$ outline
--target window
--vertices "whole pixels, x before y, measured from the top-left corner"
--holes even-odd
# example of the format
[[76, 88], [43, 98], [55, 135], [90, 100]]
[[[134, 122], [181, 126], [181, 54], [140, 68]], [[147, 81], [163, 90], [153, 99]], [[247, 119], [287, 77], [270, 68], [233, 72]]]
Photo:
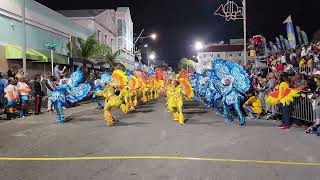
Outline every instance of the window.
[[218, 58], [220, 58], [220, 54], [218, 52], [217, 57]]
[[105, 45], [107, 45], [107, 35], [105, 33]]
[[203, 54], [203, 57], [206, 58], [206, 54]]
[[233, 55], [234, 54], [230, 53], [229, 56], [232, 57]]
[[113, 48], [113, 41], [112, 37], [110, 42], [111, 48]]
[[214, 57], [214, 54], [210, 54], [211, 58]]
[[117, 22], [117, 28], [118, 36], [123, 36], [123, 26], [122, 23], [123, 25], [123, 20], [122, 19], [118, 19]]
[[239, 56], [242, 56], [242, 53], [239, 53]]
[[100, 44], [100, 36], [101, 32], [102, 31], [98, 30], [97, 36], [97, 40]]

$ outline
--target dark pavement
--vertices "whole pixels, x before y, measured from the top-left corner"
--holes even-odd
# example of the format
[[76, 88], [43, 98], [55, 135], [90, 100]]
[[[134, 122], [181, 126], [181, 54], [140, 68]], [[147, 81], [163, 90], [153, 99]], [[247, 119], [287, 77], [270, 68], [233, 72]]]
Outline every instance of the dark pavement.
[[165, 180], [236, 180], [240, 179], [247, 180], [272, 180], [276, 179], [283, 180], [299, 180], [303, 179], [314, 180], [320, 180], [320, 166], [292, 165], [285, 162], [307, 162], [316, 163], [320, 162], [320, 145], [318, 136], [304, 134], [303, 128], [295, 128], [285, 131], [275, 128], [276, 123], [272, 121], [256, 120], [249, 120], [246, 127], [238, 127], [237, 123], [228, 126], [224, 123], [224, 119], [212, 110], [193, 102], [186, 103], [185, 115], [188, 120], [185, 126], [181, 126], [176, 122], [172, 121], [171, 116], [166, 110], [164, 98], [138, 107], [136, 112], [124, 115], [118, 110], [114, 111], [115, 116], [120, 122], [117, 127], [108, 128], [105, 124], [101, 110], [95, 109], [95, 104], [87, 104], [67, 110], [66, 113], [74, 119], [63, 125], [55, 123], [55, 114], [45, 114], [38, 116], [31, 116], [26, 119], [22, 119], [6, 122], [0, 124], [0, 157], [31, 157], [42, 158], [128, 156], [159, 156], [192, 157], [246, 160], [283, 161], [285, 164], [277, 164], [253, 162], [228, 162], [186, 160], [150, 159], [81, 160], [75, 161], [0, 161], [0, 179], [11, 180], [19, 179], [24, 180], [108, 180], [113, 179], [124, 180], [128, 179], [139, 180], [143, 179], [148, 180], [154, 179]]

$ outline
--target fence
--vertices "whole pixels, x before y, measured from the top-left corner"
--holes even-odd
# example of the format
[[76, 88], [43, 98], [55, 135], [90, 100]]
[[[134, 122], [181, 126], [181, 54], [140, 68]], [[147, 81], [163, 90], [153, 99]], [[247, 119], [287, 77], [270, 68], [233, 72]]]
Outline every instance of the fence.
[[[289, 116], [292, 118], [308, 122], [315, 122], [316, 112], [313, 105], [313, 101], [311, 100], [307, 97], [298, 97], [300, 98], [296, 98], [294, 102], [290, 105], [290, 112]], [[279, 106], [275, 108], [277, 114], [281, 114], [281, 107]]]

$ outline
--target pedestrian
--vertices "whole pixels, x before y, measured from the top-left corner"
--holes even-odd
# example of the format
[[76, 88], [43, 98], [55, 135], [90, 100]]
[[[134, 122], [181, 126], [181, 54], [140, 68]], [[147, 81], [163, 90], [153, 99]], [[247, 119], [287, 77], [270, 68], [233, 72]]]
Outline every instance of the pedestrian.
[[41, 84], [39, 80], [39, 77], [37, 76], [34, 77], [32, 93], [35, 98], [35, 115], [37, 115], [41, 114], [41, 109], [42, 99], [44, 95], [44, 93], [42, 91]]
[[25, 82], [25, 77], [20, 75], [16, 77], [18, 77], [17, 89], [18, 88], [20, 96], [20, 108], [19, 106], [20, 117], [24, 117], [28, 115], [29, 98], [30, 92], [31, 94], [31, 89], [29, 87]]
[[15, 118], [16, 116], [17, 102], [18, 104], [19, 98], [19, 93], [18, 89], [16, 85], [17, 85], [17, 81], [15, 79], [11, 78], [10, 78], [8, 82], [9, 83], [7, 87], [5, 89], [5, 97], [7, 98], [6, 109], [7, 120], [11, 120]]

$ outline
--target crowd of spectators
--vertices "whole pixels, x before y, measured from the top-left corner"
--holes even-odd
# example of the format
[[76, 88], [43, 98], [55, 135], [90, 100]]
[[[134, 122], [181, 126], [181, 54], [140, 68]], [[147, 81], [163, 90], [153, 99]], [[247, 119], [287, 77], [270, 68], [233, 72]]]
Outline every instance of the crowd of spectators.
[[[244, 67], [252, 80], [252, 90], [247, 95], [248, 101], [243, 105], [249, 117], [253, 118], [253, 109], [256, 109], [255, 113], [257, 117], [261, 117], [261, 115], [265, 115], [267, 119], [275, 118], [275, 107], [268, 106], [265, 101], [266, 97], [281, 83], [281, 77], [286, 77], [286, 81], [290, 86], [290, 88], [298, 88], [301, 92], [301, 96], [309, 99], [314, 110], [319, 106], [318, 102], [319, 97], [317, 96], [319, 87], [315, 75], [320, 72], [318, 65], [320, 56], [320, 43], [310, 43], [309, 45], [305, 45], [292, 50], [288, 50], [276, 53], [270, 56], [266, 57], [265, 61], [266, 63], [266, 68], [257, 68], [253, 62]], [[314, 117], [316, 121], [318, 117]], [[247, 112], [249, 108], [251, 111]]]
[[[15, 118], [22, 118], [31, 114], [30, 109], [32, 109], [34, 114], [37, 115], [42, 114], [41, 109], [45, 107], [47, 112], [53, 112], [54, 110], [52, 103], [49, 97], [50, 94], [54, 91], [57, 86], [67, 80], [68, 73], [66, 71], [66, 67], [61, 67], [57, 64], [54, 69], [54, 73], [53, 75], [49, 72], [46, 74], [37, 74], [32, 77], [27, 77], [21, 69], [15, 73], [9, 70], [5, 73], [0, 73], [0, 114], [7, 114], [6, 119], [11, 120]], [[45, 101], [46, 105], [42, 103]], [[27, 98], [23, 98], [24, 95]], [[34, 107], [30, 107], [31, 104]]]

